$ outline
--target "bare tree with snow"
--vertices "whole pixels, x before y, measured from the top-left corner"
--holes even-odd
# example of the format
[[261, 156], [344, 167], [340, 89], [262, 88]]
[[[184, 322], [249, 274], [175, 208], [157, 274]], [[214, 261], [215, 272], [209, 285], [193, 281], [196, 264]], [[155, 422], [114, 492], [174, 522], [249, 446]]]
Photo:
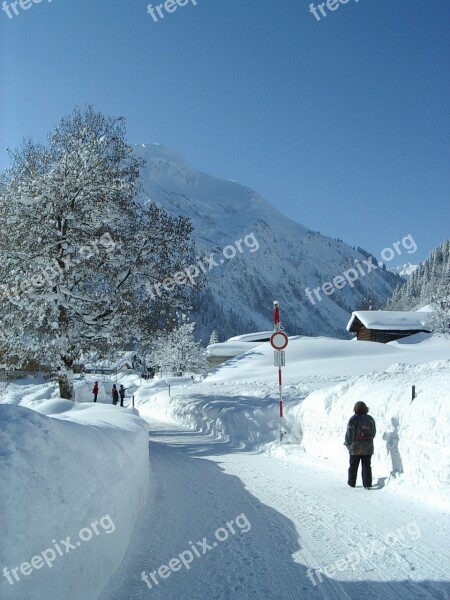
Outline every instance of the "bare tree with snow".
[[164, 329], [179, 310], [189, 310], [191, 289], [186, 286], [167, 286], [163, 294], [149, 297], [148, 286], [163, 281], [192, 262], [195, 255], [190, 239], [192, 227], [188, 219], [171, 216], [154, 204], [144, 204], [139, 197], [138, 177], [142, 164], [125, 140], [124, 119], [105, 116], [90, 107], [76, 110], [49, 135], [46, 147], [28, 140], [19, 150], [10, 153], [12, 166], [3, 173], [0, 184], [0, 213], [1, 235], [0, 293], [2, 328], [0, 342], [5, 360], [19, 364], [26, 354], [59, 370], [60, 396], [74, 399], [72, 377], [74, 361], [83, 353], [95, 349], [106, 352], [132, 344], [149, 337], [152, 331]]
[[151, 353], [148, 358], [152, 365], [157, 366], [162, 374], [180, 375], [186, 372], [200, 373], [206, 370], [207, 366], [207, 362], [204, 348], [194, 339], [194, 333], [195, 323], [183, 322], [172, 331], [160, 335], [153, 341]]

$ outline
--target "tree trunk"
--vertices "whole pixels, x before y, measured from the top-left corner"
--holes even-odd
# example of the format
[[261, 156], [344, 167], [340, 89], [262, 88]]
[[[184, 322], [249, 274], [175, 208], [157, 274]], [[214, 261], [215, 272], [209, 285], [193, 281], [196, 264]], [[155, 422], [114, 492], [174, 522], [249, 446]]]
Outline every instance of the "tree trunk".
[[58, 378], [59, 389], [61, 398], [70, 400], [75, 401], [75, 392], [73, 382], [73, 370], [67, 367], [61, 369]]

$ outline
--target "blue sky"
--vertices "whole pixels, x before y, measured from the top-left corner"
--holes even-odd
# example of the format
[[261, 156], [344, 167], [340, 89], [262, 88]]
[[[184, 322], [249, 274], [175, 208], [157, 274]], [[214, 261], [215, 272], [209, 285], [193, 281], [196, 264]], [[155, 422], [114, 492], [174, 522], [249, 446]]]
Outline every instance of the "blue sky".
[[126, 116], [129, 143], [162, 143], [179, 152], [199, 170], [251, 186], [290, 218], [322, 233], [365, 248], [378, 257], [383, 249], [410, 233], [419, 247], [415, 255], [404, 255], [390, 264], [421, 260], [449, 234], [450, 212], [450, 88], [449, 77], [450, 3], [443, 0], [351, 0], [317, 20], [309, 9], [310, 0], [196, 0], [155, 22], [147, 12], [147, 1], [89, 0], [45, 0], [35, 4], [31, 8], [0, 12], [0, 169], [8, 166], [6, 147], [16, 148], [25, 135], [40, 141], [76, 105], [90, 103], [107, 114]]

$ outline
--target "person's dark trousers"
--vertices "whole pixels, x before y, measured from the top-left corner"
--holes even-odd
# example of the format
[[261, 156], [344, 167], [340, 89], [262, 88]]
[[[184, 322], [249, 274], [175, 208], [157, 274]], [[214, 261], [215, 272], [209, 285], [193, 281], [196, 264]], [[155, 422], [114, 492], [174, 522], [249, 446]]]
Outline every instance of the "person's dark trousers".
[[364, 487], [371, 487], [372, 485], [371, 455], [366, 455], [362, 456], [356, 455], [350, 455], [350, 464], [348, 472], [348, 483], [351, 487], [355, 487], [356, 483], [357, 476], [359, 464], [360, 460], [362, 464], [362, 478]]
[[98, 401], [97, 400], [97, 394], [94, 394], [94, 402]]

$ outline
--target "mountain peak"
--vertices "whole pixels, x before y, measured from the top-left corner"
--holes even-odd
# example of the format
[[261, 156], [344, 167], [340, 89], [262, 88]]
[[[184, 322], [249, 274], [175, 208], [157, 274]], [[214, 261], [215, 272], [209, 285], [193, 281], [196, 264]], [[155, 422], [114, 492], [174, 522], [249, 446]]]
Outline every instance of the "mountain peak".
[[160, 159], [163, 160], [187, 165], [185, 159], [178, 153], [167, 146], [157, 143], [145, 143], [135, 146], [135, 153], [148, 161], [156, 160]]
[[[215, 328], [223, 339], [250, 331], [264, 330], [271, 326], [271, 309], [273, 298], [277, 297], [285, 308], [284, 325], [290, 334], [325, 335], [346, 336], [345, 326], [352, 311], [359, 308], [365, 298], [372, 297], [378, 305], [383, 305], [398, 284], [398, 276], [380, 269], [369, 275], [360, 276], [356, 285], [334, 290], [334, 294], [322, 293], [322, 299], [310, 301], [305, 293], [308, 288], [321, 290], [321, 286], [350, 269], [367, 257], [344, 243], [325, 237], [289, 219], [252, 189], [235, 182], [217, 178], [194, 169], [177, 153], [164, 145], [154, 144], [144, 144], [136, 147], [136, 154], [147, 161], [141, 173], [145, 195], [144, 201], [153, 200], [171, 214], [189, 217], [193, 225], [193, 236], [197, 244], [199, 255], [207, 256], [214, 252], [219, 265], [207, 273], [207, 287], [200, 302], [202, 309], [196, 320], [203, 339], [207, 340]], [[244, 251], [236, 251], [233, 259], [224, 259], [223, 249], [237, 246], [239, 241]], [[243, 240], [252, 243], [252, 248], [245, 249]]]

